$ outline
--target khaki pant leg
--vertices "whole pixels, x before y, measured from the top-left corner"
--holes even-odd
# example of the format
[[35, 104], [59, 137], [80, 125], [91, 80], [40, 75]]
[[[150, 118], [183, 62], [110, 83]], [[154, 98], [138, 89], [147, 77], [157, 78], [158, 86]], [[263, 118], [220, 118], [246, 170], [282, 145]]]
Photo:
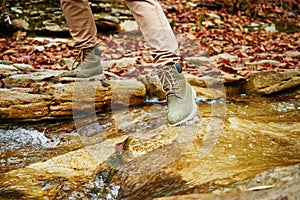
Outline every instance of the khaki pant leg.
[[125, 1], [135, 18], [144, 37], [144, 38], [150, 47], [153, 48], [153, 54], [155, 62], [164, 63], [175, 62], [180, 58], [174, 53], [178, 47], [178, 43], [177, 42], [174, 34], [160, 4], [155, 0], [125, 0]]
[[68, 25], [69, 29], [69, 31], [71, 35], [75, 41], [75, 46], [79, 48], [88, 48], [97, 46], [98, 44], [96, 36], [97, 34], [97, 30], [91, 9], [89, 5], [89, 1], [87, 0], [60, 0], [62, 9]]

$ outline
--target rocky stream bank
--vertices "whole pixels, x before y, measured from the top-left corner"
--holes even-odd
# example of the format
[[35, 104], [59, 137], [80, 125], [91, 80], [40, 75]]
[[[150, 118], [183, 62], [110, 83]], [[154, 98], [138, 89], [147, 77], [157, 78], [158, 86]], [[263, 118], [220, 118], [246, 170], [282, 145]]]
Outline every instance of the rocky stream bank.
[[[161, 90], [156, 79], [152, 78], [148, 75], [141, 75], [128, 79], [122, 80], [115, 76], [103, 82], [93, 81], [83, 84], [79, 84], [72, 81], [60, 80], [60, 74], [65, 70], [34, 70], [31, 65], [13, 63], [9, 64], [0, 64], [0, 72], [7, 74], [1, 81], [3, 86], [0, 90], [0, 119], [31, 120], [39, 120], [72, 117], [73, 95], [74, 89], [85, 91], [92, 86], [95, 90], [94, 99], [89, 99], [95, 102], [97, 112], [103, 112], [111, 108], [112, 98], [114, 103], [133, 106], [139, 106], [144, 105], [145, 98], [164, 98]], [[270, 95], [295, 89], [299, 87], [300, 83], [300, 73], [298, 69], [279, 69], [281, 70], [257, 71], [253, 71], [247, 77], [234, 74], [230, 74], [222, 71], [217, 71], [215, 75], [211, 75], [212, 73], [201, 77], [190, 74], [186, 74], [187, 79], [195, 89], [198, 97], [213, 98], [225, 97], [230, 98], [241, 95]], [[117, 60], [102, 61], [105, 71], [113, 66], [116, 68], [127, 65], [138, 65], [139, 57], [134, 58], [124, 58]], [[185, 58], [186, 61], [199, 66], [224, 56], [232, 56], [230, 55], [221, 54], [212, 58], [200, 57], [189, 57]], [[215, 87], [219, 87], [223, 85], [225, 92], [212, 92]], [[271, 60], [263, 60], [260, 62], [274, 62]], [[128, 102], [129, 94], [131, 100]]]
[[[236, 26], [235, 20], [227, 20], [222, 13], [209, 12], [203, 15], [202, 23], [210, 32], [195, 31], [201, 36], [201, 44], [208, 44], [211, 58], [199, 46], [190, 35], [192, 41], [183, 39], [178, 34], [185, 76], [197, 93], [198, 117], [188, 124], [178, 127], [168, 127], [166, 119], [167, 108], [164, 95], [155, 77], [151, 76], [151, 59], [144, 53], [147, 47], [140, 45], [142, 38], [135, 32], [106, 38], [98, 37], [104, 43], [101, 47], [106, 80], [78, 81], [60, 78], [62, 72], [69, 69], [74, 55], [70, 40], [55, 38], [42, 38], [26, 39], [26, 32], [19, 31], [14, 41], [1, 38], [0, 86], [0, 199], [158, 199], [162, 200], [185, 199], [254, 199], [273, 200], [300, 199], [299, 183], [300, 171], [300, 123], [300, 92], [299, 51], [296, 32], [290, 41], [287, 34], [271, 34], [278, 28], [268, 23], [251, 23], [244, 27]], [[14, 1], [6, 0], [13, 26], [26, 31], [65, 33], [67, 28], [57, 1]], [[121, 1], [90, 1], [98, 28], [112, 31], [137, 29], [130, 13]], [[176, 27], [193, 31], [196, 23], [178, 25], [177, 17], [185, 16], [184, 9], [197, 10], [200, 4], [182, 2], [186, 5], [181, 10], [179, 5], [165, 6]], [[271, 33], [255, 33], [253, 38], [247, 32], [252, 29], [265, 29]], [[233, 32], [222, 29], [231, 23]], [[0, 26], [8, 27], [7, 21]], [[265, 36], [268, 40], [260, 42]]]
[[[201, 76], [185, 72], [185, 76], [197, 92], [198, 114], [199, 118], [190, 125], [178, 127], [168, 127], [166, 121], [166, 107], [163, 94], [155, 78], [144, 72], [135, 77], [123, 77], [110, 73], [109, 69], [124, 66], [134, 66], [138, 69], [140, 64], [138, 57], [104, 60], [102, 64], [106, 72], [107, 80], [80, 82], [58, 77], [65, 70], [36, 70], [31, 65], [6, 62], [1, 61], [0, 70], [6, 75], [1, 78], [0, 101], [1, 139], [2, 143], [1, 168], [0, 194], [2, 198], [15, 199], [25, 198], [40, 199], [152, 199], [250, 199], [299, 199], [299, 125], [300, 73], [298, 69], [286, 69], [262, 71], [253, 71], [246, 77], [214, 69]], [[201, 56], [186, 57], [184, 61], [194, 66], [204, 66], [217, 60], [221, 57], [230, 55], [222, 54], [211, 58]]]

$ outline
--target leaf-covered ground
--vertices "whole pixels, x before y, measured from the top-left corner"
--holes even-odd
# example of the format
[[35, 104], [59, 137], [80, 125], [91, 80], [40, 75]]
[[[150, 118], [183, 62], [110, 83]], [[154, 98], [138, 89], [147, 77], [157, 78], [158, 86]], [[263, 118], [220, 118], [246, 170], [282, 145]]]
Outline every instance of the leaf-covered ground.
[[[221, 70], [231, 73], [247, 76], [250, 71], [258, 70], [299, 68], [300, 48], [300, 32], [298, 31], [300, 26], [299, 8], [294, 8], [299, 4], [281, 5], [276, 1], [269, 3], [250, 4], [247, 8], [243, 8], [243, 4], [231, 3], [226, 4], [222, 1], [207, 1], [204, 3], [201, 1], [161, 0], [162, 5], [167, 15], [172, 21], [173, 28], [180, 40], [180, 54], [183, 58], [187, 56], [213, 56], [224, 55], [215, 60], [216, 66]], [[67, 68], [59, 64], [62, 58], [75, 58], [79, 51], [78, 49], [74, 49], [72, 41], [61, 41], [55, 42], [48, 40], [38, 40], [34, 38], [27, 37], [25, 32], [17, 32], [13, 38], [4, 38], [0, 39], [0, 59], [2, 64], [17, 63], [22, 63], [31, 65], [33, 70], [38, 69], [54, 69], [58, 70]], [[140, 56], [140, 64], [150, 64], [151, 62], [147, 46], [142, 41], [142, 36], [131, 34], [107, 35], [98, 35], [101, 42], [102, 55], [104, 60], [117, 59], [123, 57], [129, 57]], [[124, 67], [122, 68], [114, 68], [108, 69], [112, 72], [121, 75], [133, 69]], [[273, 31], [280, 28], [279, 21], [286, 22], [285, 32]], [[184, 69], [193, 73], [194, 68], [187, 65]]]
[[[226, 69], [230, 72], [236, 72], [235, 68], [247, 70], [261, 70], [273, 68], [299, 68], [300, 34], [290, 29], [297, 27], [299, 31], [300, 23], [300, 15], [292, 11], [297, 9], [292, 6], [298, 6], [298, 11], [299, 12], [299, 4], [286, 5], [278, 4], [276, 0], [271, 3], [266, 3], [266, 1], [260, 1], [263, 3], [249, 4], [252, 2], [248, 0], [249, 6], [242, 11], [237, 11], [233, 14], [227, 14], [231, 11], [231, 7], [243, 7], [236, 1], [204, 1], [211, 2], [210, 4], [197, 1], [164, 0], [163, 4], [169, 18], [173, 19], [174, 23], [174, 30], [182, 33], [187, 32], [194, 36], [195, 41], [198, 41], [205, 50], [211, 56], [223, 53], [228, 53], [239, 56], [240, 60], [232, 62], [227, 59], [220, 60], [217, 64], [219, 68]], [[278, 30], [280, 26], [276, 24], [279, 19], [292, 27], [287, 27], [287, 32], [293, 32], [295, 33], [277, 32], [271, 32], [264, 29], [275, 27]], [[267, 62], [255, 65], [255, 61], [260, 61], [264, 59], [279, 61], [281, 63], [271, 64]], [[207, 7], [214, 7], [215, 5], [216, 9], [210, 11]], [[253, 65], [245, 65], [245, 63], [252, 63]]]

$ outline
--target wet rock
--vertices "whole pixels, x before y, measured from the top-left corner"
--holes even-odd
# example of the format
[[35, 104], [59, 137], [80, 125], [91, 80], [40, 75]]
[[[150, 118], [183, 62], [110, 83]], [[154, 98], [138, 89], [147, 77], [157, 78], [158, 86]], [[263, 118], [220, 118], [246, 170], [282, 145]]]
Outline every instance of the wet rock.
[[[114, 154], [115, 150], [113, 143], [124, 140], [124, 136], [118, 139], [110, 140], [106, 140], [97, 145], [95, 145], [91, 148], [87, 147], [58, 156], [55, 157], [44, 162], [38, 162], [21, 169], [13, 170], [5, 174], [5, 178], [0, 181], [0, 185], [5, 187], [8, 189], [16, 190], [9, 186], [15, 185], [17, 190], [21, 189], [24, 196], [40, 198], [47, 196], [55, 197], [59, 190], [58, 188], [63, 186], [68, 187], [68, 191], [76, 188], [76, 185], [70, 184], [71, 182], [75, 183], [77, 182], [88, 183], [99, 170], [99, 168], [102, 169], [101, 164]], [[11, 178], [14, 180], [12, 185], [7, 180]], [[64, 185], [65, 181], [70, 181], [69, 184]], [[16, 177], [17, 173], [23, 174], [23, 175]], [[40, 184], [32, 184], [33, 181]], [[105, 146], [108, 148], [101, 148]], [[79, 159], [73, 159], [75, 158], [81, 158]]]
[[[20, 1], [6, 0], [6, 8], [11, 18], [12, 24], [10, 27], [13, 31], [14, 26], [28, 31], [51, 32], [68, 32], [68, 28], [60, 6], [59, 1], [51, 1], [39, 0], [31, 2], [30, 4], [25, 1]], [[111, 31], [120, 31], [120, 23], [125, 20], [133, 20], [133, 17], [123, 1], [117, 1], [107, 0], [103, 1], [91, 0], [91, 8], [93, 12], [96, 24], [100, 32]], [[5, 27], [8, 25], [1, 22], [0, 27]]]
[[[54, 82], [59, 80], [59, 75], [64, 72], [63, 71], [47, 70], [48, 71], [43, 71], [26, 74], [19, 74], [8, 77], [4, 79], [3, 80], [3, 81], [7, 88], [18, 87], [25, 87], [25, 88], [30, 86], [33, 87], [41, 85], [45, 83], [45, 81], [50, 82]], [[20, 65], [16, 65], [19, 66], [20, 68]]]
[[123, 80], [111, 81], [112, 88], [112, 98], [113, 104], [118, 105], [118, 104], [125, 105], [139, 105], [143, 104], [143, 101], [146, 95], [146, 90], [144, 85], [140, 82], [134, 79], [130, 80]]
[[256, 55], [254, 56], [267, 57], [282, 57], [285, 55], [283, 54], [277, 54], [273, 53], [275, 54], [271, 53], [257, 53], [253, 55]]
[[[56, 24], [50, 21], [44, 21], [43, 23], [43, 27], [37, 30], [42, 31], [40, 30], [44, 31], [57, 32], [67, 32], [68, 30], [68, 28], [67, 27]], [[21, 27], [19, 28], [24, 28], [26, 30], [32, 30], [29, 28], [25, 27]]]
[[194, 76], [190, 74], [185, 74], [186, 78], [193, 87], [199, 97], [212, 98], [224, 98], [226, 94], [228, 98], [241, 94], [243, 90], [244, 83], [246, 79], [246, 78], [238, 75], [226, 73], [224, 72], [218, 72], [218, 71], [214, 73], [217, 75], [207, 75], [200, 77]]
[[34, 94], [30, 94], [21, 92], [13, 91], [6, 89], [0, 89], [0, 119], [14, 119], [12, 118], [21, 119], [31, 119], [44, 117], [48, 115], [48, 107], [50, 104], [51, 96], [46, 95]]
[[73, 110], [73, 112], [80, 111], [84, 112], [85, 110], [88, 112], [93, 108], [94, 112], [107, 109], [113, 104], [114, 106], [121, 105], [127, 106], [128, 105], [139, 105], [143, 104], [143, 101], [146, 91], [143, 84], [135, 80], [125, 80], [123, 81], [110, 81], [109, 83], [110, 87], [103, 87], [100, 82], [85, 82], [84, 84], [80, 83], [56, 84], [52, 85], [48, 92], [52, 95], [55, 102], [60, 102], [50, 106], [50, 116], [63, 116], [68, 113], [69, 115]]
[[29, 28], [30, 26], [28, 22], [26, 20], [22, 19], [13, 19], [12, 22], [12, 26], [13, 26], [20, 29], [28, 30], [31, 28]]
[[[25, 74], [9, 79], [5, 80], [5, 83], [13, 89], [0, 89], [0, 119], [8, 119], [39, 120], [60, 117], [72, 117], [72, 111], [82, 112], [82, 115], [92, 110], [94, 112], [103, 111], [109, 108], [113, 105], [118, 106], [142, 105], [146, 94], [145, 86], [141, 82], [134, 80], [112, 81], [108, 81], [109, 87], [103, 86], [101, 82], [97, 81], [84, 82], [62, 83], [55, 84], [56, 80], [60, 80], [56, 75], [62, 73], [58, 71], [50, 71], [47, 73], [41, 73]], [[22, 87], [22, 89], [14, 89], [17, 87]]]
[[[168, 127], [162, 117], [165, 113], [166, 106], [161, 109], [154, 107], [119, 110], [115, 112], [113, 117], [118, 119], [115, 125], [122, 130], [110, 130], [106, 132], [102, 129], [99, 133], [89, 137], [80, 135], [84, 148], [53, 157], [47, 160], [31, 164], [25, 167], [5, 172], [0, 181], [0, 186], [9, 191], [16, 192], [28, 198], [55, 197], [67, 187], [67, 192], [71, 193], [90, 184], [100, 173], [107, 171], [105, 180], [109, 180], [106, 184], [112, 183], [119, 186], [118, 195], [119, 199], [139, 199], [160, 197], [170, 195], [194, 193], [212, 193], [210, 194], [198, 194], [205, 197], [226, 196], [235, 197], [237, 193], [244, 196], [244, 190], [249, 191], [263, 189], [265, 184], [272, 185], [267, 189], [275, 194], [279, 191], [289, 196], [290, 187], [296, 189], [291, 191], [299, 191], [297, 186], [299, 182], [293, 182], [299, 172], [299, 165], [289, 169], [279, 168], [272, 172], [277, 176], [272, 176], [267, 181], [268, 175], [257, 176], [246, 184], [242, 181], [276, 166], [289, 165], [294, 165], [299, 162], [298, 152], [300, 148], [295, 128], [299, 126], [298, 122], [291, 123], [290, 120], [278, 123], [274, 114], [268, 113], [271, 109], [266, 109], [266, 105], [261, 106], [261, 112], [264, 113], [265, 120], [247, 117], [253, 113], [249, 110], [249, 106], [229, 105], [231, 111], [230, 116], [226, 118], [225, 127], [223, 131], [215, 133], [209, 131], [221, 126], [215, 120], [209, 125], [211, 116], [207, 110], [211, 110], [210, 106], [203, 105], [200, 109], [204, 112], [198, 124], [193, 124], [189, 126], [175, 127]], [[203, 148], [208, 148], [205, 139], [207, 134], [218, 140], [206, 155], [201, 157]], [[156, 119], [155, 127], [146, 127], [139, 122], [151, 122]], [[127, 147], [123, 149], [123, 143], [129, 136], [131, 139]], [[75, 134], [81, 135], [79, 128]], [[244, 117], [239, 119], [238, 112]], [[279, 180], [272, 182], [273, 178]], [[215, 193], [228, 193], [218, 195]], [[289, 187], [283, 187], [287, 183]], [[257, 116], [256, 112], [253, 116]]]
[[147, 93], [147, 97], [148, 99], [157, 98], [160, 100], [162, 100], [166, 98], [165, 93], [164, 93], [160, 83], [159, 84], [159, 80], [157, 76], [141, 75], [140, 74], [137, 78], [137, 80], [138, 80], [144, 84], [146, 88]]
[[[58, 45], [62, 43], [69, 43], [71, 45], [75, 44], [73, 43], [75, 42], [71, 39], [61, 38], [54, 37], [56, 38], [46, 37], [35, 37], [30, 39], [35, 40], [36, 40], [40, 42], [45, 42], [45, 40], [50, 43], [47, 44], [43, 46], [47, 47], [51, 47], [53, 45]], [[40, 47], [39, 45], [38, 47]]]
[[248, 94], [254, 93], [261, 94], [269, 94], [285, 90], [296, 87], [300, 85], [300, 74], [299, 70], [295, 69], [296, 70], [282, 70], [276, 71], [256, 72], [252, 73], [246, 83], [245, 88], [247, 89], [245, 89]]
[[[165, 100], [165, 95], [157, 78], [147, 75], [140, 75], [137, 80], [133, 79], [121, 80], [80, 82], [72, 82], [58, 78], [63, 71], [50, 70], [24, 74], [12, 75], [2, 79], [6, 95], [0, 96], [2, 119], [10, 118], [19, 119], [25, 119], [25, 118], [38, 120], [61, 117], [72, 117], [72, 112], [95, 112], [104, 111], [112, 107], [119, 107], [133, 105], [143, 105], [145, 99], [156, 99], [159, 101]], [[233, 97], [237, 95], [244, 94], [252, 95], [259, 94], [270, 94], [296, 87], [300, 85], [299, 74], [299, 70], [282, 70], [278, 71], [254, 72], [247, 77], [244, 77], [232, 74], [228, 74], [224, 72], [212, 71], [200, 77], [189, 74], [185, 74], [186, 79], [194, 88], [199, 97], [212, 98], [225, 98], [225, 94], [229, 97]], [[103, 65], [105, 69], [115, 66], [121, 66], [136, 65], [137, 58], [126, 58], [118, 60], [103, 61]], [[191, 57], [189, 62], [202, 62], [203, 60], [196, 57]], [[37, 99], [30, 104], [25, 97], [31, 97]], [[10, 104], [2, 103], [7, 101], [5, 96], [10, 96]], [[22, 109], [27, 110], [31, 109], [34, 111], [23, 113]], [[47, 95], [47, 101], [38, 95]], [[212, 61], [206, 59], [204, 61]], [[27, 102], [25, 105], [23, 101]]]
[[243, 27], [243, 28], [245, 32], [254, 31], [264, 30], [267, 25], [263, 22], [251, 22], [250, 24]]
[[[287, 167], [280, 167], [261, 173], [257, 175], [250, 181], [257, 185], [259, 184], [260, 186], [245, 188], [245, 185], [240, 185], [241, 189], [239, 192], [223, 194], [194, 194], [178, 196], [157, 198], [156, 200], [203, 200], [210, 199], [215, 200], [220, 199], [224, 200], [241, 199], [262, 199], [266, 200], [283, 199], [295, 199], [299, 196], [300, 190], [299, 185], [300, 183], [299, 174], [300, 176], [299, 165], [294, 165]], [[275, 184], [274, 181], [278, 181]]]
[[38, 149], [43, 147], [46, 148], [55, 147], [58, 143], [59, 142], [54, 140], [56, 139], [50, 139], [45, 136], [44, 133], [31, 129], [28, 130], [20, 128], [18, 128], [14, 130], [6, 130], [0, 129], [1, 136], [1, 140], [0, 141], [1, 147], [0, 151], [3, 153], [5, 151], [16, 149], [21, 147], [25, 148], [29, 146], [32, 147], [32, 146]]

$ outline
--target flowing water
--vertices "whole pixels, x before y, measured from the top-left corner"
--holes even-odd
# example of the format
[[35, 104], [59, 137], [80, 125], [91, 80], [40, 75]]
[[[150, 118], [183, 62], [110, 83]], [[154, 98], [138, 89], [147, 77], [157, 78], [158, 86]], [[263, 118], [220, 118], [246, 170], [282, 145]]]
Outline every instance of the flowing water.
[[[226, 117], [209, 127], [221, 131], [213, 138], [205, 138], [205, 131], [212, 120], [212, 106], [218, 101], [203, 99], [198, 100], [200, 118], [196, 120], [194, 124], [181, 127], [168, 127], [166, 123], [166, 105], [162, 103], [148, 103], [145, 107], [119, 110], [108, 113], [97, 114], [98, 122], [88, 119], [79, 127], [67, 120], [62, 121], [14, 125], [8, 124], [2, 124], [0, 128], [0, 164], [1, 168], [0, 195], [1, 199], [26, 199], [30, 198], [43, 199], [149, 199], [157, 197], [181, 194], [198, 193], [218, 193], [240, 191], [258, 185], [250, 181], [256, 175], [270, 169], [299, 164], [300, 160], [300, 105], [299, 96], [283, 96], [274, 98], [242, 96], [226, 102]], [[272, 187], [285, 178], [283, 174], [275, 172], [281, 176], [274, 176], [260, 182]], [[124, 139], [130, 137], [130, 155], [118, 157], [118, 152], [125, 150], [125, 145]], [[99, 168], [99, 159], [109, 165], [109, 169]], [[74, 161], [74, 171], [70, 171], [60, 164], [71, 165]], [[203, 148], [209, 140], [214, 140], [212, 148]], [[93, 158], [88, 158], [82, 148], [87, 148]], [[46, 166], [33, 163], [46, 160]], [[299, 170], [293, 175], [287, 175], [295, 178], [299, 177]], [[98, 147], [104, 150], [93, 155]], [[120, 137], [114, 142], [105, 142]], [[68, 155], [68, 151], [71, 156], [63, 157], [58, 155]], [[51, 163], [59, 163], [54, 168]], [[80, 135], [89, 135], [88, 139]], [[105, 150], [110, 148], [114, 150]], [[188, 135], [193, 132], [192, 136]]]

